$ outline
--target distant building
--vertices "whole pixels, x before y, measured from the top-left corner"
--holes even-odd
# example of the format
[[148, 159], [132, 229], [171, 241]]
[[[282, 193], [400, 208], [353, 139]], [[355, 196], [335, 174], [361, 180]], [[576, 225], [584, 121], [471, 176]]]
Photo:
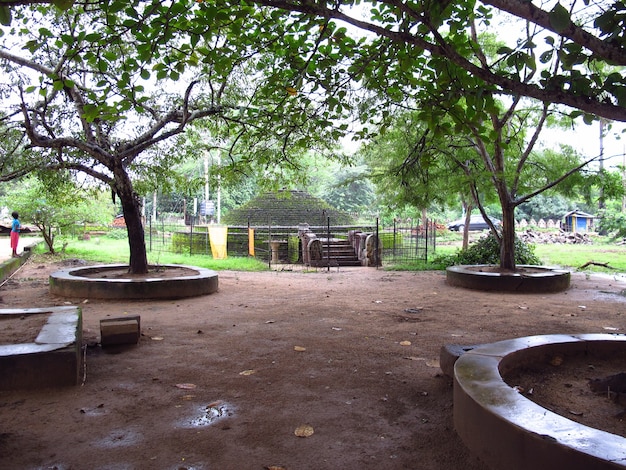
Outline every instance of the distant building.
[[564, 215], [563, 218], [561, 228], [566, 231], [569, 232], [583, 233], [593, 231], [594, 220], [597, 216], [585, 213], [579, 210], [574, 210]]

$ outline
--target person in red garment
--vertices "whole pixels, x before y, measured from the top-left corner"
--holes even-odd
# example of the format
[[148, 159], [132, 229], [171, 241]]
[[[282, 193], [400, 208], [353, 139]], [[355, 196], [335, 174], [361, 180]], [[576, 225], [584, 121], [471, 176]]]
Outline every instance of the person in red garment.
[[12, 249], [12, 257], [19, 257], [17, 250], [21, 225], [18, 219], [19, 215], [15, 210], [12, 214], [13, 219], [11, 227], [10, 238], [10, 245]]

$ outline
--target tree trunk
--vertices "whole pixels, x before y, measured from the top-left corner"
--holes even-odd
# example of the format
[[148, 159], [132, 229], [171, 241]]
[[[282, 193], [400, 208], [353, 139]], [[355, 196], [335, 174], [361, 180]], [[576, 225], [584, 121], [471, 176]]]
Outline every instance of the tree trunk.
[[462, 199], [462, 204], [465, 215], [465, 224], [463, 233], [462, 246], [463, 251], [469, 247], [469, 226], [471, 217], [471, 213], [474, 207], [471, 201], [467, 202]]
[[515, 264], [515, 211], [514, 213], [515, 207], [509, 204], [502, 204], [502, 210], [503, 214], [502, 223], [502, 233], [500, 243], [500, 269], [507, 271], [514, 271], [516, 267]]
[[141, 206], [140, 199], [134, 191], [131, 180], [125, 170], [122, 168], [114, 172], [115, 178], [115, 190], [120, 199], [128, 235], [130, 252], [129, 269], [129, 273], [136, 274], [144, 274], [148, 272], [148, 263], [147, 258], [143, 224], [141, 214]]

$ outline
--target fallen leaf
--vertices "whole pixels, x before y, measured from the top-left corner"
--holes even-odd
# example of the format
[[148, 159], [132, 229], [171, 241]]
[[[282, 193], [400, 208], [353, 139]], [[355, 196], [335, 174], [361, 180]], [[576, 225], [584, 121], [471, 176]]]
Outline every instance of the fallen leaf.
[[340, 331], [343, 329], [339, 327], [332, 327], [331, 329], [335, 331]]
[[409, 341], [408, 341], [404, 340], [406, 341], [401, 341], [399, 344], [402, 346], [410, 346], [412, 343]]
[[159, 336], [155, 336], [150, 338], [153, 340], [156, 341], [161, 341], [165, 338]]
[[550, 360], [550, 364], [554, 366], [560, 366], [563, 362], [563, 358], [560, 356], [555, 356]]
[[271, 324], [275, 323], [275, 320], [269, 320], [264, 323], [266, 324]]
[[295, 345], [294, 350], [300, 352], [306, 351], [306, 348], [301, 346], [296, 346]]
[[277, 466], [271, 465], [273, 466], [269, 466], [263, 467], [267, 470], [286, 470], [286, 467], [281, 466]]
[[175, 386], [180, 389], [191, 390], [196, 388], [197, 387], [195, 384], [189, 383], [178, 383], [180, 384], [176, 384]]
[[529, 307], [525, 306], [520, 306], [522, 305], [518, 306], [518, 308], [524, 310], [528, 310]]
[[256, 372], [256, 370], [252, 369], [247, 369], [249, 370], [245, 370], [239, 373], [239, 375], [245, 376], [249, 376], [255, 374]]
[[299, 437], [309, 437], [314, 434], [314, 430], [312, 426], [305, 424], [298, 426], [294, 432], [295, 435]]
[[428, 367], [436, 368], [440, 368], [440, 364], [438, 359], [434, 359], [436, 360], [426, 360], [425, 363]]

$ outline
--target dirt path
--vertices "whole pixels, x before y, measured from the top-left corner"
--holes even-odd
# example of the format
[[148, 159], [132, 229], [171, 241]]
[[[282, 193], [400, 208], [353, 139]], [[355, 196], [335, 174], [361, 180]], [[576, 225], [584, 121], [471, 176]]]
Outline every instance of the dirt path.
[[[31, 259], [0, 291], [2, 308], [62, 305], [70, 302], [83, 308], [87, 366], [84, 386], [29, 392], [0, 392], [2, 419], [0, 434], [0, 468], [41, 469], [206, 469], [261, 470], [265, 468], [306, 469], [485, 469], [482, 463], [469, 454], [454, 431], [452, 420], [452, 381], [438, 369], [439, 348], [447, 343], [478, 344], [519, 336], [539, 334], [622, 331], [626, 330], [626, 298], [618, 294], [626, 285], [608, 278], [574, 275], [572, 288], [565, 293], [536, 296], [468, 291], [447, 286], [443, 272], [400, 273], [364, 268], [311, 272], [219, 273], [220, 291], [213, 295], [177, 301], [123, 302], [54, 298], [47, 293], [47, 275], [60, 265], [39, 264]], [[141, 314], [142, 338], [138, 346], [114, 354], [97, 347], [100, 318]], [[304, 424], [314, 433], [308, 437], [298, 437], [293, 433]]]

